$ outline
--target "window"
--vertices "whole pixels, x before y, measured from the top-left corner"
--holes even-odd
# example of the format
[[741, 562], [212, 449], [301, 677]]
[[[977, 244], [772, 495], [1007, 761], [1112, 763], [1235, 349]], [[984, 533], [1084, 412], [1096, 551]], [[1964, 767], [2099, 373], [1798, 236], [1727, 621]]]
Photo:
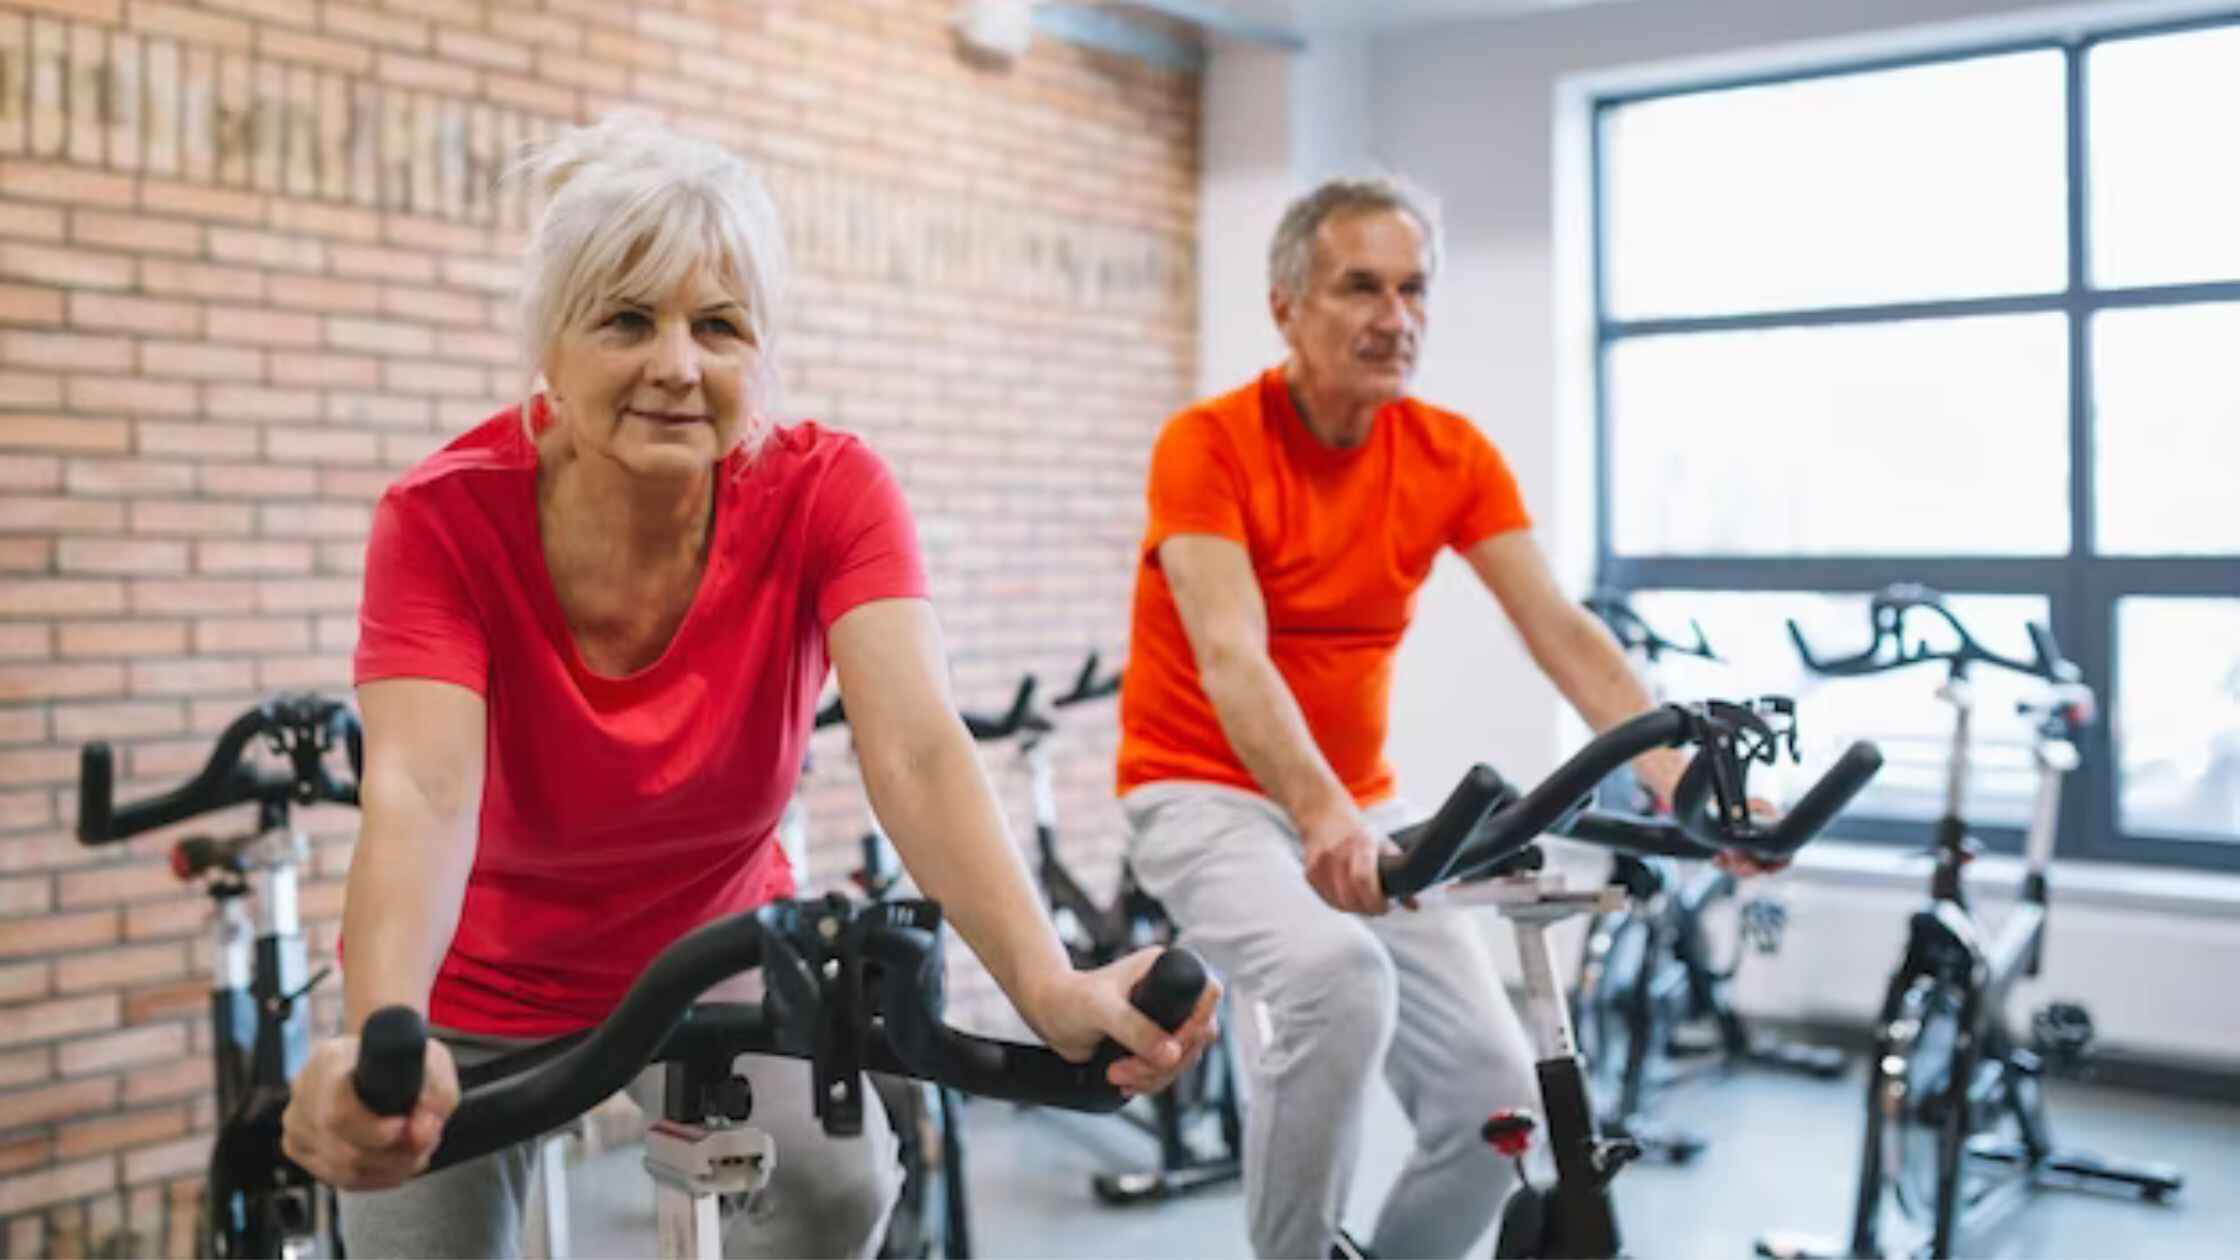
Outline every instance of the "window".
[[[2066, 782], [2060, 851], [2066, 856], [2240, 868], [2240, 230], [2240, 166], [2225, 160], [2205, 122], [2240, 112], [2240, 22], [2147, 29], [1598, 101], [1594, 127], [1601, 581], [1638, 592], [1638, 607], [1660, 625], [1698, 620], [1733, 668], [1678, 662], [1665, 679], [1675, 694], [1787, 692], [1800, 698], [1809, 761], [1824, 766], [1851, 737], [1880, 739], [1889, 764], [1847, 819], [1846, 832], [1918, 843], [1942, 807], [1951, 710], [1936, 701], [1933, 669], [1830, 682], [1806, 676], [1783, 623], [1839, 650], [1864, 642], [1866, 595], [1896, 579], [1938, 586], [1987, 645], [2027, 657], [2024, 622], [2046, 622], [2101, 696], [2101, 721], [2083, 737], [2084, 766]], [[2013, 845], [2030, 803], [2029, 732], [2012, 712], [2030, 684], [2001, 671], [1979, 671], [1967, 816], [1994, 845]]]

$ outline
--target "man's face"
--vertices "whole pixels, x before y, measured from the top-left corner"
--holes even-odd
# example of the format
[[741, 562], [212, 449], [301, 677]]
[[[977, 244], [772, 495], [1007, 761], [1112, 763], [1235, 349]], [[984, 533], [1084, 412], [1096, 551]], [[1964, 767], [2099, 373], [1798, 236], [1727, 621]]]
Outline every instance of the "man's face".
[[1331, 216], [1318, 227], [1307, 286], [1299, 296], [1272, 295], [1274, 316], [1297, 361], [1304, 386], [1311, 394], [1341, 397], [1355, 404], [1378, 404], [1402, 396], [1412, 376], [1425, 329], [1429, 263], [1424, 233], [1412, 216], [1397, 209]]

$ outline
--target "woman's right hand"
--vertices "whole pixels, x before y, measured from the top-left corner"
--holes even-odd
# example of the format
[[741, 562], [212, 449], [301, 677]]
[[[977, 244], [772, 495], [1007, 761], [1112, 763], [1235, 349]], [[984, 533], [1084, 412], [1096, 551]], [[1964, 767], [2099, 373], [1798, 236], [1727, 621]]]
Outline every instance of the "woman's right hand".
[[460, 1096], [456, 1069], [447, 1046], [431, 1038], [426, 1045], [422, 1092], [408, 1116], [377, 1116], [358, 1098], [352, 1078], [358, 1057], [359, 1038], [347, 1035], [317, 1043], [292, 1084], [292, 1096], [283, 1118], [282, 1148], [286, 1156], [320, 1181], [344, 1190], [375, 1190], [396, 1187], [424, 1169]]

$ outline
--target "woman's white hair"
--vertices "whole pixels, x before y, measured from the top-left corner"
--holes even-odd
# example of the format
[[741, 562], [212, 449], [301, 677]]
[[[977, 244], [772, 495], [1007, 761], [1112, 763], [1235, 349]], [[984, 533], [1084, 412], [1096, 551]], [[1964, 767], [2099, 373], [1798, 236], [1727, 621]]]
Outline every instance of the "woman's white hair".
[[776, 387], [776, 351], [788, 277], [787, 249], [775, 204], [762, 181], [743, 159], [712, 142], [678, 133], [643, 111], [622, 111], [589, 126], [568, 128], [524, 154], [509, 173], [538, 205], [534, 230], [525, 250], [520, 329], [528, 364], [545, 365], [564, 332], [600, 304], [618, 297], [651, 305], [672, 291], [697, 266], [705, 264], [746, 311], [747, 332], [758, 349], [759, 373], [748, 385], [742, 441], [751, 451], [767, 433]]

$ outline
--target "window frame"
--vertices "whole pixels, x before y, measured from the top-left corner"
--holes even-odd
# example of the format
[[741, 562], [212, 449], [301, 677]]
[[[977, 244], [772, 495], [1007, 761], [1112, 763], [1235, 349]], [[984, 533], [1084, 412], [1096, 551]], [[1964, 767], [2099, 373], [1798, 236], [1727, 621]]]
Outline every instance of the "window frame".
[[[2113, 721], [2122, 694], [2115, 639], [2118, 601], [2128, 596], [2240, 597], [2240, 555], [2102, 555], [2096, 553], [2092, 332], [2094, 314], [2104, 310], [2240, 301], [2240, 280], [2114, 288], [2093, 286], [2089, 270], [2088, 56], [2096, 45], [2240, 25], [2240, 14], [2145, 25], [2117, 26], [2061, 37], [1961, 46], [1925, 53], [1598, 95], [1589, 103], [1591, 275], [1595, 329], [1592, 366], [1597, 581], [1626, 590], [1871, 592], [1893, 581], [1917, 581], [1958, 593], [2043, 595], [2049, 599], [2054, 633], [2099, 695], [2101, 717], [2080, 739], [2081, 765], [2065, 784], [2057, 854], [2063, 858], [2240, 872], [2240, 840], [2122, 832]], [[2055, 556], [1915, 555], [1624, 555], [1614, 549], [1608, 364], [1613, 345], [1640, 336], [1874, 323], [2026, 312], [2060, 312], [2068, 329], [2069, 549]], [[2064, 56], [2067, 251], [2065, 285], [2054, 293], [1630, 320], [1610, 316], [1607, 127], [1612, 112], [1646, 100], [2053, 49]], [[1927, 844], [1932, 824], [1894, 818], [1846, 816], [1843, 835], [1879, 842]], [[1971, 828], [1995, 851], [2019, 851], [2020, 829], [1985, 825]]]

